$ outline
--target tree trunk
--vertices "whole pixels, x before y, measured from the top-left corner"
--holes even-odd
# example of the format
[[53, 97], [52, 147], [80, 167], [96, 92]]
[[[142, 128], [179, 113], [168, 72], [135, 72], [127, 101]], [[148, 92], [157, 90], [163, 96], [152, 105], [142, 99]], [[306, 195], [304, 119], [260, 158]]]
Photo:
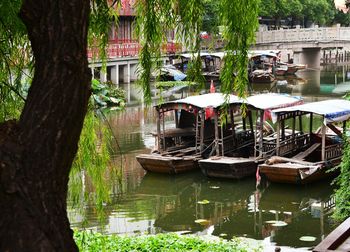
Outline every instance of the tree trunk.
[[90, 0], [24, 0], [22, 6], [20, 15], [27, 28], [32, 47], [35, 60], [35, 70], [33, 82], [30, 88], [25, 106], [18, 123], [9, 125], [0, 128], [7, 128], [6, 137], [0, 137], [0, 251], [76, 251], [77, 247], [74, 242], [66, 211], [67, 186], [70, 169], [77, 150], [77, 146], [90, 94], [90, 84], [91, 74], [88, 67], [87, 54], [87, 35], [90, 6]]

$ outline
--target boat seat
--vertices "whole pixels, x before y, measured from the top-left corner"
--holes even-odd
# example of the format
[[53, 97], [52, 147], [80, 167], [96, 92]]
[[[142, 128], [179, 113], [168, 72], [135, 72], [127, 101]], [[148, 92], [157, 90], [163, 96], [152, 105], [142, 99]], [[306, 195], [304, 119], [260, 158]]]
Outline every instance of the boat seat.
[[318, 143], [315, 143], [306, 150], [304, 151], [299, 153], [293, 157], [294, 159], [303, 160], [319, 147], [322, 144]]

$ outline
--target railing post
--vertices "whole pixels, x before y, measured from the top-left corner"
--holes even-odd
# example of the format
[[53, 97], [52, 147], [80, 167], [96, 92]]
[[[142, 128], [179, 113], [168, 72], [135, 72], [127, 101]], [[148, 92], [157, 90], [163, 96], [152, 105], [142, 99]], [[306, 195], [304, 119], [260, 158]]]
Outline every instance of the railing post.
[[336, 24], [336, 30], [337, 30], [336, 34], [336, 38], [334, 39], [339, 40], [340, 40], [340, 24]]

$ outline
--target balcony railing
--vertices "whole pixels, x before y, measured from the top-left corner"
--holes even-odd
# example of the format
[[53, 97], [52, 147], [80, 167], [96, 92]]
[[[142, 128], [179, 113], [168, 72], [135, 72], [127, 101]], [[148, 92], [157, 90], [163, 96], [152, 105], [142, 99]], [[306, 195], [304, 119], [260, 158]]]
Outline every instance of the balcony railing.
[[[136, 57], [141, 49], [141, 47], [138, 41], [136, 40], [129, 40], [125, 39], [123, 40], [117, 39], [119, 40], [110, 40], [109, 45], [107, 49], [107, 52], [108, 58], [127, 57]], [[168, 43], [162, 45], [162, 53], [165, 54], [173, 54], [181, 51], [182, 47], [179, 43], [168, 42]], [[99, 54], [98, 53], [98, 48], [90, 48], [88, 51], [88, 57], [91, 58], [93, 57], [98, 58]]]

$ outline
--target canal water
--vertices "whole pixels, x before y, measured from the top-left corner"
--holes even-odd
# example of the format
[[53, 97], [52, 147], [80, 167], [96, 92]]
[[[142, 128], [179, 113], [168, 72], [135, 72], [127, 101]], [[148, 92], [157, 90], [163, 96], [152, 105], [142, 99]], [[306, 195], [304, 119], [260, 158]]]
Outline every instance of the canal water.
[[[106, 178], [109, 189], [110, 200], [102, 204], [102, 210], [91, 201], [84, 202], [82, 206], [78, 207], [69, 202], [69, 217], [73, 228], [85, 228], [105, 233], [124, 234], [153, 234], [167, 232], [189, 233], [200, 235], [210, 235], [228, 239], [234, 237], [244, 237], [261, 240], [266, 244], [299, 248], [311, 247], [317, 244], [337, 226], [331, 218], [333, 203], [332, 195], [334, 188], [330, 185], [331, 181], [323, 181], [319, 183], [303, 186], [297, 186], [270, 184], [263, 188], [256, 189], [255, 177], [237, 181], [209, 179], [198, 172], [172, 176], [146, 173], [137, 162], [135, 156], [141, 153], [149, 153], [154, 146], [154, 140], [150, 133], [155, 131], [155, 115], [153, 110], [142, 105], [142, 97], [135, 84], [126, 84], [121, 86], [127, 91], [128, 106], [125, 110], [108, 114], [109, 123], [117, 140], [113, 145], [115, 152], [113, 167], [109, 171], [115, 175], [107, 174]], [[271, 91], [303, 96], [306, 101], [314, 101], [341, 96], [350, 89], [350, 66], [328, 66], [319, 71], [310, 69], [298, 72], [296, 76], [280, 79], [272, 84], [253, 84], [253, 90], [260, 92]], [[92, 187], [86, 177], [83, 182], [88, 185], [83, 187], [84, 193], [88, 192], [92, 193], [97, 189]], [[168, 96], [176, 99], [188, 93], [179, 91]], [[313, 236], [315, 241], [301, 241], [302, 236]]]

